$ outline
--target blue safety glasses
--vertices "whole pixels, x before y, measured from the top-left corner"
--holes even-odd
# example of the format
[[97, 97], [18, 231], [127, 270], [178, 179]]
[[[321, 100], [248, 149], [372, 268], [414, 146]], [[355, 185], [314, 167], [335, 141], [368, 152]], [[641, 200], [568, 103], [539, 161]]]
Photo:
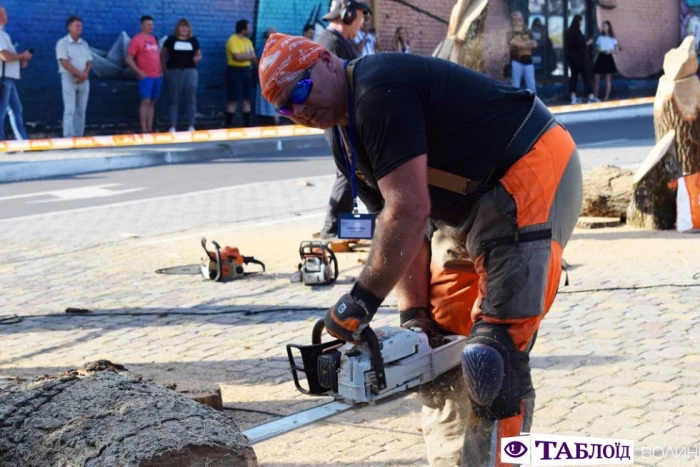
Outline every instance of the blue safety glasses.
[[294, 112], [291, 104], [303, 104], [308, 98], [313, 87], [313, 81], [310, 79], [311, 69], [308, 69], [292, 91], [286, 103], [281, 106], [276, 108], [275, 110], [279, 115], [287, 117], [292, 116]]

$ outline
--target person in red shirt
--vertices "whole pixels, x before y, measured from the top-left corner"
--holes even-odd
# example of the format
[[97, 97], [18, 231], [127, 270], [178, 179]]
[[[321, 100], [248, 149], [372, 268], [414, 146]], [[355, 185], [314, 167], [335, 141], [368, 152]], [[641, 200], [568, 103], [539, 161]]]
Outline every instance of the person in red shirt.
[[139, 110], [141, 128], [143, 133], [151, 133], [152, 129], [155, 111], [155, 104], [159, 97], [162, 87], [162, 73], [158, 40], [152, 34], [154, 27], [154, 19], [149, 16], [142, 16], [140, 21], [141, 27], [141, 32], [132, 38], [127, 50], [126, 63], [136, 74], [139, 84], [141, 100]]

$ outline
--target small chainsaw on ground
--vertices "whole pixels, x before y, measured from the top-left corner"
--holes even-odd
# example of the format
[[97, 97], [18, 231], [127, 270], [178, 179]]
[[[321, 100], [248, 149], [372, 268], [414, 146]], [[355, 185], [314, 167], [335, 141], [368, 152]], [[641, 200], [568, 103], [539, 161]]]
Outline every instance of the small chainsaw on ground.
[[291, 282], [301, 282], [306, 285], [317, 285], [330, 284], [336, 281], [338, 277], [338, 264], [337, 259], [332, 249], [327, 245], [317, 241], [302, 241], [298, 250], [302, 261], [298, 265], [298, 271], [293, 274], [290, 279]]
[[[321, 336], [325, 326], [322, 318], [313, 327], [311, 345], [287, 344], [287, 353], [295, 385], [300, 392], [311, 395], [329, 395], [340, 401], [351, 404], [373, 402], [430, 381], [447, 371], [460, 365], [462, 351], [466, 342], [466, 336], [445, 336], [446, 343], [436, 348], [431, 348], [426, 334], [417, 329], [408, 329], [392, 326], [384, 326], [373, 330], [368, 327], [362, 331], [363, 343], [356, 345], [337, 340], [321, 343]], [[304, 373], [308, 387], [302, 387], [298, 373]], [[294, 349], [301, 355], [294, 356]]]
[[255, 274], [259, 274], [260, 272], [249, 273], [244, 271], [243, 264], [247, 265], [251, 263], [257, 264], [262, 267], [262, 272], [266, 271], [264, 263], [251, 256], [244, 256], [240, 254], [238, 248], [227, 246], [222, 249], [216, 241], [211, 242], [215, 249], [214, 251], [207, 250], [206, 243], [206, 238], [202, 237], [201, 244], [207, 256], [202, 260], [200, 267], [201, 274], [207, 279], [218, 282], [223, 282], [241, 278], [247, 275]]

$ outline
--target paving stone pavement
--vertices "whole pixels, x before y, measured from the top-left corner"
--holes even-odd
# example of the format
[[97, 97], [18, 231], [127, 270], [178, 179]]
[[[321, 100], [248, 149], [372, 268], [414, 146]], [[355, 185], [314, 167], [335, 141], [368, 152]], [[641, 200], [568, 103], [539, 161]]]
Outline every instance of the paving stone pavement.
[[[179, 388], [219, 383], [228, 412], [243, 429], [330, 401], [301, 395], [294, 388], [286, 361], [285, 344], [309, 342], [312, 324], [352, 283], [367, 252], [339, 254], [342, 277], [331, 287], [307, 287], [289, 282], [289, 275], [296, 269], [298, 244], [321, 226], [323, 206], [333, 177], [315, 179], [312, 187], [299, 187], [292, 181], [167, 199], [0, 222], [0, 315], [15, 314], [25, 319], [18, 324], [0, 325], [0, 379], [61, 371], [101, 357], [111, 360], [160, 383], [176, 383]], [[538, 396], [533, 433], [624, 438], [636, 441], [636, 465], [700, 465], [700, 458], [641, 458], [642, 447], [695, 448], [700, 444], [700, 402], [696, 393], [700, 383], [700, 236], [669, 232], [646, 232], [623, 227], [594, 230], [577, 230], [564, 255], [569, 265], [570, 286], [564, 286], [542, 326], [532, 357], [533, 377]], [[420, 428], [420, 405], [413, 393], [401, 399], [354, 411], [254, 446], [262, 466], [420, 466], [426, 463]], [[210, 283], [197, 276], [154, 274], [155, 269], [197, 263], [202, 254], [199, 242], [203, 232], [222, 244], [234, 244], [267, 264], [266, 274], [227, 284]], [[391, 295], [376, 317], [376, 325], [397, 323], [395, 300]], [[90, 316], [71, 316], [63, 312], [67, 307], [87, 308]], [[269, 190], [286, 199], [287, 203], [270, 201]], [[212, 206], [203, 215], [200, 196]]]

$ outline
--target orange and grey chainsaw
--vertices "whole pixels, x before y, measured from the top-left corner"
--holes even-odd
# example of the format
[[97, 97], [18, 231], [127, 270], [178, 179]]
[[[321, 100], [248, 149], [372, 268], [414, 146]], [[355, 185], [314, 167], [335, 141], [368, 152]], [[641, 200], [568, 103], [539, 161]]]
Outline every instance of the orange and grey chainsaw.
[[338, 277], [338, 264], [337, 259], [332, 249], [327, 245], [317, 241], [302, 241], [298, 250], [302, 261], [298, 265], [298, 271], [291, 276], [290, 282], [301, 282], [306, 285], [317, 285], [330, 284], [336, 281]]
[[226, 246], [222, 249], [216, 241], [211, 242], [215, 249], [214, 251], [207, 250], [206, 243], [206, 238], [202, 237], [201, 243], [206, 255], [200, 266], [200, 272], [205, 278], [213, 281], [222, 282], [241, 278], [248, 275], [254, 274], [258, 274], [261, 272], [246, 273], [243, 266], [252, 263], [260, 265], [263, 273], [265, 270], [265, 264], [251, 256], [245, 256], [241, 255], [238, 248], [234, 247]]
[[445, 344], [431, 349], [428, 336], [419, 329], [409, 329], [393, 326], [384, 326], [373, 329], [367, 327], [362, 331], [363, 342], [357, 345], [336, 340], [325, 342], [320, 341], [325, 327], [324, 320], [319, 319], [313, 327], [310, 345], [287, 344], [287, 354], [295, 385], [300, 392], [313, 396], [332, 396], [334, 401], [248, 429], [244, 433], [252, 444], [269, 439], [351, 409], [365, 406], [402, 393], [434, 379], [445, 372], [460, 365], [462, 351], [466, 342], [466, 336], [451, 335], [445, 336]]

